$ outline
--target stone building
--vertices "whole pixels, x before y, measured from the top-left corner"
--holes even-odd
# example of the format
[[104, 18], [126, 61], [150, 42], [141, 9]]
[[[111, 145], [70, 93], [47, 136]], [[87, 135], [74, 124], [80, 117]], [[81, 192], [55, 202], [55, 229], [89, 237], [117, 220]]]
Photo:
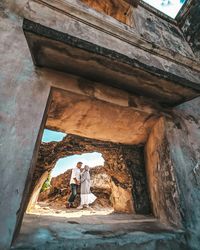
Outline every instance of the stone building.
[[168, 242], [168, 248], [158, 244], [147, 249], [200, 249], [200, 96], [200, 0], [187, 0], [176, 18], [172, 19], [139, 0], [1, 0], [0, 5], [0, 81], [1, 85], [0, 98], [1, 105], [0, 120], [0, 160], [0, 250], [9, 249], [19, 232], [23, 216], [31, 196], [31, 185], [36, 164], [42, 134], [44, 127], [99, 141], [142, 147], [152, 214], [161, 222], [182, 230], [183, 238], [173, 238], [177, 248], [170, 247], [172, 243]]

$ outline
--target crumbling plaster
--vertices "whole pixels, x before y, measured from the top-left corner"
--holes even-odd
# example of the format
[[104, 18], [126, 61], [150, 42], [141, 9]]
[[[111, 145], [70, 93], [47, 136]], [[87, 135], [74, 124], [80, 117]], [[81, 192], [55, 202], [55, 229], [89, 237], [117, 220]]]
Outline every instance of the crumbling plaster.
[[180, 54], [184, 56], [189, 57], [194, 59], [194, 56], [192, 50], [183, 35], [180, 29], [176, 24], [166, 20], [164, 20], [141, 6], [139, 6], [135, 11], [134, 15], [136, 20], [137, 28], [136, 28], [139, 35], [146, 40], [154, 45], [155, 47], [160, 48], [164, 48], [167, 50]]
[[174, 169], [175, 166], [172, 164], [171, 159], [168, 140], [166, 130], [166, 121], [164, 118], [160, 118], [156, 123], [152, 129], [151, 133], [147, 141], [145, 148], [146, 167], [147, 177], [152, 205], [153, 212], [155, 216], [159, 218], [162, 222], [167, 223], [180, 227], [182, 226], [182, 220], [181, 215], [179, 210], [180, 206], [179, 196], [176, 181]]
[[184, 225], [186, 229], [186, 236], [189, 244], [188, 249], [197, 250], [199, 249], [200, 241], [200, 212], [199, 208], [200, 200], [200, 141], [200, 114], [199, 110], [200, 102], [200, 97], [195, 99], [178, 106], [178, 107], [174, 109], [175, 117], [173, 122], [168, 121], [167, 126], [167, 135], [169, 142], [169, 146], [171, 157], [172, 164], [174, 165], [175, 174], [177, 178], [177, 180], [180, 198], [180, 209], [183, 220]]
[[[26, 18], [51, 28], [68, 34], [109, 49], [113, 49], [118, 52], [136, 59], [146, 64], [148, 60], [148, 65], [154, 65], [158, 68], [165, 70], [194, 81], [199, 82], [199, 74], [191, 71], [189, 68], [193, 68], [199, 71], [199, 64], [195, 62], [195, 58], [190, 59], [192, 51], [188, 45], [184, 40], [178, 27], [167, 22], [140, 7], [137, 8], [137, 13], [135, 17], [139, 26], [135, 29], [130, 29], [116, 21], [115, 19], [90, 9], [82, 3], [77, 0], [60, 1], [56, 2], [43, 0], [39, 1], [30, 0], [19, 9], [21, 15]], [[167, 34], [162, 36], [161, 27], [163, 32]], [[158, 32], [160, 37], [158, 42], [157, 34]], [[48, 17], [54, 16], [53, 21]], [[163, 42], [164, 37], [168, 38], [165, 42]], [[185, 56], [181, 56], [180, 51]], [[149, 37], [145, 38], [145, 34]], [[162, 43], [158, 47], [158, 43]], [[135, 45], [134, 50], [132, 45]], [[145, 12], [147, 16], [145, 17]]]
[[[90, 95], [89, 91], [80, 86], [81, 79], [60, 73], [55, 72], [44, 69], [36, 69], [33, 64], [31, 57], [22, 29], [22, 19], [7, 9], [2, 12], [0, 26], [1, 24], [1, 56], [0, 60], [1, 66], [1, 160], [1, 167], [2, 171], [0, 189], [5, 191], [1, 193], [0, 210], [0, 219], [1, 223], [0, 228], [0, 235], [4, 235], [0, 240], [0, 245], [2, 249], [8, 249], [13, 237], [17, 219], [22, 208], [21, 203], [23, 194], [27, 194], [28, 189], [24, 189], [27, 177], [30, 167], [35, 164], [34, 158], [37, 152], [33, 153], [37, 140], [51, 86], [67, 90], [84, 95]], [[112, 89], [107, 87], [104, 94], [103, 85], [98, 84], [96, 91], [96, 98], [102, 99], [122, 106], [128, 105], [130, 95], [125, 92]], [[41, 139], [41, 135], [38, 139]]]
[[186, 40], [191, 47], [193, 51], [194, 54], [199, 61], [200, 59], [200, 14], [199, 16], [200, 8], [200, 3], [199, 1], [191, 0], [190, 1], [188, 0], [188, 3], [179, 14], [177, 18], [180, 27]]
[[[113, 18], [102, 13], [98, 12], [77, 0], [58, 1], [40, 0], [39, 3], [44, 3], [52, 10], [56, 11], [57, 15], [64, 12], [66, 21], [69, 17], [68, 16], [74, 17], [81, 24], [79, 27], [78, 37], [93, 42], [93, 38], [95, 40], [95, 44], [102, 46], [104, 41], [106, 46], [103, 47], [108, 47], [110, 43], [107, 38], [107, 44], [104, 40], [104, 38], [107, 34], [111, 35], [117, 51], [120, 51], [117, 45], [118, 39], [127, 44], [136, 46], [135, 50], [131, 52], [137, 56], [145, 51], [160, 56], [174, 62], [194, 68], [198, 70], [198, 64], [196, 64], [194, 56], [190, 47], [185, 40], [178, 27], [175, 22], [171, 22], [171, 20], [164, 20], [141, 6], [138, 6], [134, 11], [135, 28], [132, 28], [119, 22]], [[69, 26], [64, 22], [58, 23], [59, 25], [49, 27], [65, 33], [68, 29]], [[48, 26], [48, 22], [39, 13], [37, 13], [39, 23]], [[34, 21], [34, 13], [25, 13], [26, 18]], [[77, 27], [76, 28], [72, 17], [70, 25], [74, 32], [76, 31]], [[29, 5], [33, 10], [38, 7], [34, 3], [34, 1], [30, 1]], [[85, 31], [89, 31], [84, 34], [84, 32], [81, 34], [80, 29], [82, 26]], [[41, 9], [43, 13], [47, 7]], [[93, 34], [93, 28], [95, 28], [95, 34]], [[98, 38], [100, 34], [101, 38], [99, 40]], [[149, 55], [146, 52], [146, 57]], [[75, 33], [68, 33], [73, 35]], [[159, 40], [157, 39], [159, 35]]]

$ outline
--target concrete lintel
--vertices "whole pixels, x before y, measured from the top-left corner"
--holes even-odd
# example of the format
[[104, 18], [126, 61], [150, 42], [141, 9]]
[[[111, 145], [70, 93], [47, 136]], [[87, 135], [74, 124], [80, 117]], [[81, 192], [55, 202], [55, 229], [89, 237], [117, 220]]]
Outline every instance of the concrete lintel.
[[[117, 38], [127, 43], [143, 50], [154, 55], [161, 57], [169, 61], [189, 68], [198, 72], [200, 71], [200, 66], [199, 62], [192, 58], [176, 53], [166, 48], [154, 46], [151, 42], [150, 43], [147, 39], [143, 38], [137, 34], [136, 30], [118, 21], [111, 17], [95, 11], [96, 10], [87, 10], [80, 1], [79, 6], [75, 0], [67, 0], [69, 1], [61, 0], [54, 1], [52, 0], [32, 0], [48, 7], [49, 8], [62, 13], [72, 18], [77, 20], [81, 23], [85, 23], [89, 26], [102, 31], [109, 35]], [[171, 18], [147, 4], [141, 0], [138, 4], [143, 8], [144, 8], [158, 16], [164, 20], [177, 26], [177, 21]], [[132, 1], [128, 0], [126, 1]]]
[[[187, 79], [141, 62], [135, 59], [119, 53], [113, 50], [108, 49], [70, 35], [65, 33], [60, 32], [31, 21], [24, 19], [23, 27], [34, 62], [37, 66], [41, 66], [65, 72], [79, 75], [95, 81], [103, 81], [109, 85], [113, 85], [125, 90], [145, 96], [156, 98], [157, 101], [171, 106], [176, 105], [199, 95], [200, 91], [200, 85]], [[173, 92], [177, 88], [177, 84], [181, 89], [176, 93]], [[182, 97], [180, 91], [186, 92]], [[166, 97], [166, 91], [170, 92]], [[188, 94], [187, 92], [187, 88], [189, 88]]]

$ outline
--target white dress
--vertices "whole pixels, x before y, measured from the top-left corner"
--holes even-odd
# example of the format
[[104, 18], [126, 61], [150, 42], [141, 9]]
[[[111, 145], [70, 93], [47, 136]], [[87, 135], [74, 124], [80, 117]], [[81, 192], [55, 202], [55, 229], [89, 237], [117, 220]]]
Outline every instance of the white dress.
[[90, 175], [89, 171], [84, 171], [81, 175], [81, 206], [86, 205], [88, 205], [92, 203], [96, 200], [97, 197], [93, 194], [91, 193], [90, 188]]

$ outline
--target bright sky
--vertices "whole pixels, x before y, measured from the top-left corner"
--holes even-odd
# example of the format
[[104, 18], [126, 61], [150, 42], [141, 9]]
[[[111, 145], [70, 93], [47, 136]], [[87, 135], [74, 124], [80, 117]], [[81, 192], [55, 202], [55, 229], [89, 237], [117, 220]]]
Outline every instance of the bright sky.
[[180, 9], [186, 0], [142, 0], [157, 9], [163, 12], [169, 16], [173, 18], [175, 18]]
[[76, 166], [77, 162], [81, 161], [82, 163], [83, 161], [83, 165], [87, 165], [91, 167], [99, 166], [100, 165], [104, 165], [104, 160], [101, 153], [95, 152], [91, 153], [87, 153], [79, 155], [67, 156], [69, 157], [62, 158], [57, 161], [56, 165], [52, 171], [51, 174], [52, 177], [54, 177], [58, 175], [63, 173], [69, 169], [70, 169]]
[[59, 132], [46, 129], [44, 129], [42, 140], [42, 142], [46, 142], [47, 144], [47, 142], [56, 141], [60, 141], [67, 135], [64, 133]]
[[[59, 159], [56, 164], [51, 174], [52, 177], [54, 177], [65, 172], [67, 170], [72, 168], [76, 166], [77, 162], [79, 161], [83, 162], [84, 165], [88, 165], [91, 167], [99, 166], [100, 165], [104, 165], [104, 160], [101, 153], [95, 152], [91, 153], [85, 153], [85, 154], [69, 156], [64, 158]], [[67, 134], [50, 130], [46, 129], [45, 129], [43, 133], [42, 142], [61, 141]]]

